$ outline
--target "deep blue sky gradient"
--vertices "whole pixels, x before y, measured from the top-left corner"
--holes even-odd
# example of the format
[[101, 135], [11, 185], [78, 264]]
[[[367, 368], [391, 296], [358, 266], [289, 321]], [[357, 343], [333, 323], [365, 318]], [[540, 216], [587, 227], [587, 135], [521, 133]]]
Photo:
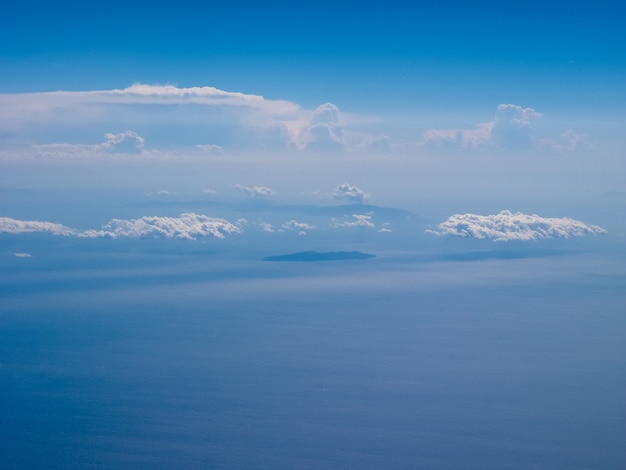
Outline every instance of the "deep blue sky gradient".
[[225, 89], [290, 99], [310, 107], [329, 100], [356, 110], [445, 107], [448, 112], [483, 103], [491, 111], [494, 102], [524, 102], [527, 106], [564, 108], [582, 111], [591, 109], [615, 112], [624, 105], [625, 51], [626, 35], [624, 16], [619, 2], [529, 2], [433, 2], [410, 5], [398, 2], [357, 5], [333, 2], [300, 3], [296, 2], [213, 2], [203, 5], [190, 2], [165, 3], [117, 2], [74, 4], [35, 2], [9, 2], [0, 16], [0, 65], [5, 71], [0, 78], [1, 92], [49, 91], [59, 89], [85, 90], [127, 86], [133, 82], [174, 83], [180, 86], [210, 85]]

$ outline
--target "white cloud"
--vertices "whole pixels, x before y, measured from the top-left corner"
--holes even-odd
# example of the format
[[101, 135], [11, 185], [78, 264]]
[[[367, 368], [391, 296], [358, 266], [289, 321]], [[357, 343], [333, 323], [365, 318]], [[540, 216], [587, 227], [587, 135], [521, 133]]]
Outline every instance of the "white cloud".
[[263, 232], [269, 233], [273, 233], [274, 231], [273, 227], [271, 223], [267, 223], [260, 220], [258, 223], [260, 226]]
[[578, 133], [571, 129], [568, 129], [561, 134], [558, 139], [545, 139], [539, 142], [544, 150], [555, 150], [561, 152], [573, 151], [593, 148], [588, 135], [583, 133]]
[[93, 229], [81, 231], [58, 224], [40, 221], [27, 221], [8, 218], [0, 218], [0, 233], [8, 233], [15, 234], [37, 232], [46, 232], [56, 235], [88, 238], [157, 237], [188, 239], [193, 239], [197, 237], [211, 237], [223, 239], [226, 235], [242, 233], [243, 220], [234, 224], [222, 218], [214, 218], [199, 214], [191, 213], [185, 213], [177, 217], [144, 216], [138, 219], [113, 219], [98, 230]]
[[497, 109], [491, 135], [493, 142], [500, 147], [518, 149], [523, 149], [530, 148], [533, 143], [531, 132], [535, 124], [543, 115], [535, 111], [531, 108], [523, 108], [519, 106], [511, 104], [500, 104]]
[[352, 214], [350, 219], [342, 222], [335, 221], [333, 226], [337, 228], [343, 227], [350, 228], [372, 228], [376, 226], [371, 222], [372, 216], [364, 214]]
[[31, 258], [32, 256], [31, 254], [24, 252], [17, 252], [13, 254], [15, 255], [13, 256], [20, 258]]
[[233, 106], [260, 109], [273, 115], [282, 115], [296, 112], [299, 108], [296, 104], [285, 100], [270, 100], [258, 95], [225, 91], [210, 86], [182, 88], [172, 85], [155, 85], [136, 83], [129, 87], [121, 89], [86, 91], [60, 91], [36, 93], [10, 94], [0, 94], [0, 109], [10, 106], [22, 106], [19, 115], [23, 116], [50, 111], [63, 107], [73, 107], [89, 105], [114, 105], [147, 104], [172, 105], [191, 104], [213, 106]]
[[[136, 129], [149, 139], [153, 148], [160, 147], [171, 149], [174, 145], [191, 146], [210, 155], [222, 156], [225, 147], [230, 153], [251, 146], [259, 149], [281, 151], [292, 149], [315, 151], [357, 150], [372, 149], [385, 150], [390, 147], [387, 139], [347, 129], [346, 119], [351, 124], [363, 122], [363, 117], [348, 114], [343, 117], [336, 105], [326, 102], [313, 110], [303, 109], [292, 101], [269, 99], [259, 95], [226, 91], [209, 86], [184, 88], [171, 85], [154, 85], [137, 83], [126, 88], [88, 91], [59, 91], [39, 93], [0, 94], [0, 132], [12, 136], [11, 140], [21, 147], [28, 143], [38, 143], [39, 151], [51, 157], [90, 152], [145, 153], [143, 138], [129, 131], [119, 134], [108, 134], [105, 143], [88, 146], [71, 145], [75, 142], [84, 142], [95, 128], [109, 129], [113, 126]], [[63, 143], [45, 144], [44, 135], [60, 135]]]
[[208, 144], [199, 144], [195, 146], [205, 153], [209, 155], [221, 156], [224, 155], [224, 148], [218, 145]]
[[144, 149], [145, 140], [134, 131], [128, 130], [119, 134], [106, 133], [104, 142], [96, 144], [80, 144], [58, 143], [37, 145], [33, 146], [38, 152], [40, 156], [49, 157], [90, 157], [109, 154], [120, 154], [129, 155], [142, 153]]
[[339, 109], [333, 103], [326, 103], [321, 105], [315, 110], [309, 123], [303, 130], [300, 146], [312, 150], [320, 151], [327, 150], [336, 150], [344, 147], [343, 134], [343, 127], [341, 123]]
[[105, 135], [106, 141], [100, 144], [101, 149], [108, 152], [130, 154], [141, 153], [145, 144], [145, 140], [135, 132], [129, 130], [118, 134], [106, 133]]
[[77, 231], [69, 227], [59, 224], [43, 221], [37, 221], [21, 220], [5, 217], [0, 217], [0, 233], [5, 233], [16, 234], [25, 233], [46, 232], [51, 234], [64, 236], [77, 235]]
[[391, 227], [390, 229], [391, 224], [387, 222], [384, 222], [381, 227], [378, 231], [378, 232], [385, 233], [390, 233], [392, 232]]
[[284, 223], [283, 223], [281, 227], [281, 231], [297, 231], [301, 235], [305, 235], [309, 231], [317, 228], [315, 225], [299, 222], [293, 219]]
[[128, 237], [138, 238], [143, 237], [159, 237], [185, 239], [194, 239], [198, 237], [211, 237], [223, 239], [225, 235], [241, 233], [241, 227], [222, 218], [214, 218], [199, 214], [191, 213], [185, 213], [177, 217], [144, 216], [138, 219], [113, 219], [103, 226], [101, 230], [90, 230], [79, 233], [84, 237], [109, 237], [113, 238]]
[[429, 230], [425, 232], [440, 235], [445, 235], [483, 239], [491, 239], [495, 241], [532, 240], [556, 238], [580, 237], [586, 235], [607, 233], [603, 228], [593, 225], [587, 225], [580, 221], [569, 218], [545, 218], [534, 214], [512, 213], [506, 210], [494, 215], [454, 214], [445, 221], [438, 225], [437, 230]]
[[353, 202], [364, 203], [368, 195], [363, 191], [357, 187], [351, 185], [347, 183], [343, 183], [335, 187], [334, 192], [334, 198], [340, 200], [348, 200]]
[[494, 120], [477, 125], [474, 129], [433, 129], [425, 131], [420, 145], [427, 148], [450, 148], [475, 149], [496, 148], [512, 150], [522, 150], [530, 148], [535, 144], [532, 133], [536, 123], [542, 118], [542, 114], [529, 107], [525, 108], [512, 104], [499, 104], [496, 110]]
[[468, 149], [489, 147], [493, 145], [491, 134], [494, 124], [495, 123], [491, 122], [478, 125], [475, 129], [432, 129], [424, 132], [421, 145], [428, 148], [459, 148]]
[[241, 192], [250, 196], [251, 197], [268, 197], [273, 195], [274, 191], [267, 187], [261, 186], [257, 186], [249, 187], [238, 184], [234, 187]]

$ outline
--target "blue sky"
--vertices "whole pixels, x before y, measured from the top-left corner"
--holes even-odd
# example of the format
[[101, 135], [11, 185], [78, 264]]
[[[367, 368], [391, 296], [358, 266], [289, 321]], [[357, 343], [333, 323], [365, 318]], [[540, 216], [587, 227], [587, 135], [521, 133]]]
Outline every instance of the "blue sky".
[[[368, 195], [368, 202], [425, 211], [442, 220], [454, 213], [498, 214], [502, 209], [560, 217], [595, 212], [590, 224], [614, 224], [620, 234], [624, 192], [625, 29], [621, 6], [616, 2], [503, 2], [440, 2], [408, 6], [403, 3], [356, 5], [319, 2], [314, 5], [273, 2], [176, 3], [109, 2], [100, 6], [9, 1], [0, 16], [0, 154], [3, 173], [0, 183], [6, 190], [51, 190], [78, 195], [87, 188], [144, 194], [211, 194], [227, 200], [242, 194], [236, 187], [268, 187], [274, 200], [333, 203], [334, 188], [347, 183]], [[15, 218], [23, 217], [12, 202], [5, 204]], [[51, 213], [56, 211], [50, 195], [46, 196]]]

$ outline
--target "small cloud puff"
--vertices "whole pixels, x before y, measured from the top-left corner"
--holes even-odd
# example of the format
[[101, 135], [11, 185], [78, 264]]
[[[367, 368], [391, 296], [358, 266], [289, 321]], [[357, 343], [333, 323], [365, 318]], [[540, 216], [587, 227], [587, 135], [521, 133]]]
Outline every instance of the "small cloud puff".
[[308, 231], [318, 228], [314, 225], [308, 224], [306, 223], [298, 222], [292, 219], [293, 220], [283, 223], [281, 227], [281, 232], [286, 230], [291, 231], [298, 231], [298, 235], [305, 235]]
[[24, 252], [17, 252], [13, 254], [15, 255], [13, 256], [20, 258], [31, 258], [32, 256], [31, 254]]
[[225, 154], [223, 147], [219, 146], [220, 145], [206, 144], [199, 144], [195, 146], [197, 148], [203, 152], [209, 155], [217, 156], [221, 156]]
[[343, 183], [335, 187], [334, 192], [334, 198], [340, 200], [347, 200], [358, 203], [363, 204], [368, 196], [365, 192], [358, 188], [347, 183]]
[[554, 150], [560, 152], [575, 151], [593, 148], [588, 135], [583, 133], [578, 133], [571, 129], [568, 129], [561, 134], [558, 139], [555, 140], [545, 139], [540, 142], [542, 149], [547, 150]]
[[237, 189], [241, 192], [251, 197], [268, 197], [273, 195], [274, 191], [268, 187], [260, 186], [249, 187], [238, 184], [236, 184], [235, 187]]
[[603, 228], [593, 225], [587, 225], [580, 221], [569, 218], [545, 218], [535, 214], [531, 215], [520, 213], [513, 213], [506, 210], [494, 215], [455, 214], [437, 226], [437, 230], [429, 230], [425, 232], [440, 235], [466, 237], [480, 239], [491, 239], [495, 241], [526, 241], [542, 239], [580, 237], [585, 235], [602, 234], [607, 233]]
[[143, 138], [133, 131], [128, 130], [124, 132], [116, 134], [110, 133], [105, 134], [106, 141], [99, 145], [102, 151], [113, 153], [134, 154], [141, 153], [144, 147], [145, 141]]
[[371, 222], [372, 216], [364, 214], [352, 214], [351, 219], [341, 222], [336, 222], [332, 225], [337, 228], [341, 227], [352, 228], [372, 228], [376, 226]]

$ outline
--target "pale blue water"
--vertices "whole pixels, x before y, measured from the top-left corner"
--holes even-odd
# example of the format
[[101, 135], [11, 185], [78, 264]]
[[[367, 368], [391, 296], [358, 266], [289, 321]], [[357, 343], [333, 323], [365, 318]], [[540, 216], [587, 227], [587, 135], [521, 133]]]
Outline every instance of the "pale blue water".
[[2, 309], [0, 316], [0, 467], [4, 469], [57, 468], [329, 468], [338, 468], [619, 469], [626, 467], [626, 328], [624, 274], [616, 263], [585, 257], [458, 262], [406, 263], [383, 260], [283, 266], [254, 260], [229, 264], [199, 254], [155, 260], [152, 256], [129, 258], [73, 258], [68, 251], [64, 267], [37, 259], [13, 260], [3, 270]]

